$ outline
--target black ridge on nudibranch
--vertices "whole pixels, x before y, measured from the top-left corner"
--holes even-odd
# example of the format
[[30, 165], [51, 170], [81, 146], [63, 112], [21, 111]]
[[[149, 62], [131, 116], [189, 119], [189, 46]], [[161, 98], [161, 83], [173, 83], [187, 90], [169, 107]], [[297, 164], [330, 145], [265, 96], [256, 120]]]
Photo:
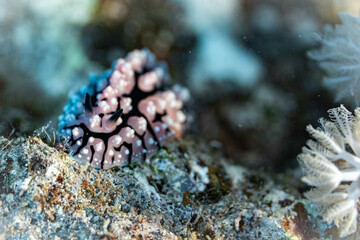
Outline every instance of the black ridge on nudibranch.
[[123, 114], [123, 109], [120, 109], [118, 110], [110, 117], [108, 121], [111, 122], [115, 122], [117, 121], [120, 116], [121, 118], [122, 112]]
[[86, 95], [84, 107], [85, 107], [85, 113], [86, 117], [91, 117], [93, 114], [93, 109], [90, 97], [91, 96], [87, 93]]
[[181, 135], [186, 118], [181, 110], [183, 105], [178, 94], [171, 90], [166, 90], [164, 84], [169, 79], [165, 64], [156, 62], [153, 55], [147, 50], [133, 51], [124, 59], [119, 59], [114, 65], [113, 69], [97, 77], [91, 78], [89, 84], [70, 97], [70, 101], [64, 108], [65, 113], [60, 116], [59, 131], [69, 141], [71, 154], [81, 163], [90, 163], [93, 167], [106, 169], [116, 166], [122, 166], [138, 161], [144, 160], [151, 155], [168, 140]]

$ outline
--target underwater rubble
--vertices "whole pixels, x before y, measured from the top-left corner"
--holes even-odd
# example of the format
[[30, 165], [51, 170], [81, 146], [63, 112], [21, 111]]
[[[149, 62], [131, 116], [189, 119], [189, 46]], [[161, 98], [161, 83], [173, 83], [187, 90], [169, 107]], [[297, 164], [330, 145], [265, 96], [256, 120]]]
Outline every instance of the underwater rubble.
[[322, 222], [309, 201], [300, 196], [305, 186], [297, 180], [301, 174], [299, 170], [276, 175], [260, 171], [249, 170], [240, 166], [230, 165], [223, 155], [221, 145], [217, 142], [205, 142], [190, 137], [186, 140], [178, 140], [170, 142], [154, 156], [141, 164], [106, 170], [98, 170], [86, 165], [80, 165], [61, 150], [61, 144], [54, 142], [46, 144], [39, 137], [19, 138], [10, 140], [0, 136], [0, 239], [62, 239], [66, 238], [81, 239], [247, 239], [336, 239], [338, 234], [335, 227]]

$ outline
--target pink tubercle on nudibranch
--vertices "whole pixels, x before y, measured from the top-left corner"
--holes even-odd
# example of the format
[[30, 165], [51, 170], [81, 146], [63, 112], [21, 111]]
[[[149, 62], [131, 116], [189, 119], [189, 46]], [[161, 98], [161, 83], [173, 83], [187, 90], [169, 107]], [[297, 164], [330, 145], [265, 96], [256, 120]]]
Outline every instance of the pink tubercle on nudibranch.
[[70, 96], [70, 101], [64, 108], [64, 113], [59, 118], [59, 131], [69, 142], [69, 153], [82, 164], [90, 163], [93, 167], [107, 169], [117, 166], [123, 166], [135, 162], [142, 161], [153, 154], [166, 142], [175, 137], [180, 137], [184, 128], [186, 117], [182, 110], [184, 102], [188, 96], [187, 90], [177, 87], [172, 90], [166, 90], [165, 84], [168, 80], [168, 76], [166, 64], [156, 61], [152, 53], [146, 49], [133, 51], [124, 59], [117, 60], [112, 69], [107, 71], [100, 76], [92, 77], [89, 84]]

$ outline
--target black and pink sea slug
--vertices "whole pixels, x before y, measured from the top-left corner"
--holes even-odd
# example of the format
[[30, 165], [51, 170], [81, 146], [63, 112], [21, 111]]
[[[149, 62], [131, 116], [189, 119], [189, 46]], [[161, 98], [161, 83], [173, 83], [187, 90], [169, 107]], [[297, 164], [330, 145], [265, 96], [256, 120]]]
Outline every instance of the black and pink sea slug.
[[186, 117], [182, 110], [184, 92], [165, 89], [165, 83], [169, 80], [166, 64], [155, 60], [154, 55], [147, 49], [133, 51], [124, 59], [118, 59], [114, 64], [112, 69], [105, 72], [102, 75], [90, 78], [90, 83], [71, 96], [69, 102], [64, 108], [64, 113], [59, 118], [59, 131], [69, 142], [69, 153], [82, 164], [90, 163], [93, 167], [107, 169], [116, 166], [123, 166], [133, 162], [142, 161], [153, 154], [166, 142], [175, 137], [180, 137], [183, 131]]

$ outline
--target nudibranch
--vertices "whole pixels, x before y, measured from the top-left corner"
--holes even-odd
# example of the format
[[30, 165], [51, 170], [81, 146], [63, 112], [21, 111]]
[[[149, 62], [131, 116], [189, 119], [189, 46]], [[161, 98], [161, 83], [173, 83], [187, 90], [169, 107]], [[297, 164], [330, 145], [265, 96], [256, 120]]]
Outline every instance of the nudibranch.
[[142, 161], [153, 154], [166, 142], [175, 137], [180, 137], [184, 128], [186, 117], [183, 111], [183, 101], [181, 91], [166, 89], [165, 84], [169, 78], [166, 64], [162, 62], [157, 62], [153, 54], [147, 49], [132, 51], [126, 58], [117, 60], [111, 69], [98, 76], [90, 77], [90, 83], [69, 97], [70, 101], [64, 108], [64, 112], [59, 118], [59, 132], [68, 141], [70, 154], [81, 164], [90, 163], [92, 167], [107, 169], [117, 166], [123, 166], [135, 162]]

